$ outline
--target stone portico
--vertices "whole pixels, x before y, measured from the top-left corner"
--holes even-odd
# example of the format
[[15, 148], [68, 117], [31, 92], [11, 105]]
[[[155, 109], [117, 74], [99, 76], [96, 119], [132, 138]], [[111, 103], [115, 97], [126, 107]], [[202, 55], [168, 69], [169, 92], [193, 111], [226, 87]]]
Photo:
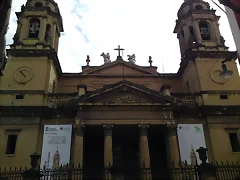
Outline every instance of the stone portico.
[[[84, 88], [84, 84], [79, 86], [79, 96], [73, 100], [69, 100], [69, 102], [64, 104], [64, 109], [78, 107], [77, 116], [75, 120], [74, 137], [74, 157], [72, 157], [74, 164], [79, 164], [84, 167], [87, 163], [90, 167], [95, 166], [89, 162], [88, 157], [89, 152], [86, 152], [87, 146], [91, 146], [88, 141], [94, 140], [90, 143], [103, 143], [98, 145], [98, 153], [102, 158], [96, 158], [94, 163], [99, 164], [98, 169], [102, 166], [107, 167], [120, 163], [126, 166], [131, 163], [136, 169], [145, 168], [165, 168], [172, 165], [174, 161], [176, 166], [180, 161], [180, 157], [174, 115], [175, 108], [179, 106], [186, 107], [193, 105], [185, 102], [180, 99], [171, 97], [169, 91], [170, 87], [166, 85], [162, 86], [161, 92], [155, 92], [143, 86], [126, 81], [121, 82], [103, 87], [102, 89], [87, 93]], [[119, 148], [125, 156], [117, 160], [115, 152], [115, 148]], [[138, 157], [132, 160], [127, 163], [126, 157], [129, 155]], [[91, 149], [95, 149], [93, 144]], [[160, 148], [158, 153], [156, 149]], [[94, 137], [91, 133], [96, 134]], [[158, 172], [153, 170], [153, 178], [154, 172]], [[138, 172], [137, 169], [134, 173]]]
[[[147, 168], [151, 169], [152, 164], [151, 159], [158, 158], [155, 151], [151, 158], [151, 153], [156, 147], [152, 144], [157, 142], [163, 147], [165, 151], [161, 151], [157, 152], [158, 156], [162, 156], [161, 159], [157, 159], [153, 164], [153, 177], [157, 171], [156, 168], [164, 169], [172, 165], [173, 160], [177, 165], [180, 159], [176, 133], [172, 131], [176, 130], [174, 125], [167, 127], [163, 125], [139, 124], [130, 125], [112, 124], [107, 124], [94, 126], [90, 124], [88, 130], [86, 125], [83, 124], [75, 127], [74, 156], [73, 158], [76, 165], [80, 164], [84, 167], [91, 165], [97, 169], [103, 168], [100, 165], [104, 165], [104, 167], [109, 167], [115, 164], [122, 163], [124, 167], [127, 167], [122, 171], [130, 177], [132, 176], [137, 177], [136, 174], [140, 172], [140, 168]], [[100, 153], [98, 152], [98, 157], [101, 153], [100, 159], [99, 157], [95, 159], [94, 163], [99, 164], [99, 166], [95, 166], [89, 162], [86, 150], [85, 145], [89, 146], [89, 143], [97, 143], [95, 142], [85, 142], [90, 140], [89, 136], [85, 138], [85, 133], [88, 134], [87, 130], [92, 131], [93, 126], [103, 133], [96, 133], [101, 135], [96, 138], [96, 142], [99, 138], [102, 138], [102, 144], [101, 148]], [[153, 131], [150, 126], [157, 128], [159, 131], [158, 136], [165, 135], [165, 137], [161, 137], [159, 142], [153, 139], [150, 140], [154, 142], [149, 143], [149, 139], [148, 132]], [[128, 169], [131, 170], [130, 174], [126, 173], [130, 173], [124, 171], [129, 167], [126, 160], [125, 156], [131, 156], [129, 162], [132, 166]], [[123, 154], [118, 160], [115, 153], [115, 152], [118, 147]], [[115, 129], [122, 132], [122, 137], [117, 132], [115, 135]], [[128, 152], [125, 148], [130, 145], [135, 147], [128, 147], [130, 149]], [[122, 138], [123, 143], [118, 141], [119, 138]], [[127, 131], [131, 131], [132, 135], [125, 131], [127, 128]], [[134, 141], [134, 145], [130, 144]], [[84, 132], [79, 134], [79, 131]], [[135, 155], [135, 158], [130, 155]], [[128, 138], [126, 134], [129, 134]], [[165, 162], [161, 162], [162, 159]], [[93, 144], [92, 148], [95, 147]], [[134, 150], [130, 150], [133, 148]]]

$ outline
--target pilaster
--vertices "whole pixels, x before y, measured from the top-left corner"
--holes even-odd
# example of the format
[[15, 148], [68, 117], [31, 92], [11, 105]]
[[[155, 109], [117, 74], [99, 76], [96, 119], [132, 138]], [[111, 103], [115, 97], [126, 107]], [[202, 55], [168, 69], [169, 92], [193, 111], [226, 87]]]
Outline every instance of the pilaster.
[[20, 34], [19, 41], [21, 41], [21, 42], [26, 38], [28, 37], [29, 30], [30, 26], [29, 17], [25, 16], [24, 18], [23, 16], [23, 21]]

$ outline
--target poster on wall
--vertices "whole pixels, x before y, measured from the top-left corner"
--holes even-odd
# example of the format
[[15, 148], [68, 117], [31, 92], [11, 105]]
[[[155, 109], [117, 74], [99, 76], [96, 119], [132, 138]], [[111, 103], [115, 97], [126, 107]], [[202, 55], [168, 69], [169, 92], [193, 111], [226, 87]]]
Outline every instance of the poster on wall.
[[40, 167], [43, 168], [43, 167], [48, 168], [57, 168], [62, 165], [63, 166], [69, 163], [70, 159], [71, 140], [72, 134], [72, 125], [45, 125], [44, 128], [43, 144], [42, 147], [41, 162]]
[[188, 165], [196, 165], [196, 160], [199, 165], [201, 162], [196, 151], [199, 147], [203, 147], [206, 148], [206, 144], [204, 135], [203, 126], [202, 124], [178, 124], [177, 132], [179, 145], [181, 160], [182, 161], [187, 161]]

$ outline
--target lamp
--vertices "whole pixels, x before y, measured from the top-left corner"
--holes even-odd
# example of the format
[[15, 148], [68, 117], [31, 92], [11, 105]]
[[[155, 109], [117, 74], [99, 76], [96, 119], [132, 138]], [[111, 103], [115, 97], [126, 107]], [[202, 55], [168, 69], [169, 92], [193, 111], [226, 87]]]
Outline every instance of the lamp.
[[221, 77], [227, 79], [231, 77], [233, 73], [232, 71], [227, 69], [227, 67], [224, 60], [223, 62], [222, 60], [222, 72], [218, 75]]

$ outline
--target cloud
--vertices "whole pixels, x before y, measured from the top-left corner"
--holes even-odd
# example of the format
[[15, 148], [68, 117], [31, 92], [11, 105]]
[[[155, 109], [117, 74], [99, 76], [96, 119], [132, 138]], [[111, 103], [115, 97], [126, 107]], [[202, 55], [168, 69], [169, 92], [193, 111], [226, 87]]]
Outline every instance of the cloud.
[[76, 25], [75, 27], [81, 34], [84, 39], [85, 44], [86, 43], [89, 43], [89, 40], [86, 34], [84, 34], [82, 28], [80, 26]]
[[[162, 72], [162, 68], [166, 72], [172, 73], [177, 72], [180, 62], [180, 56], [179, 41], [173, 31], [177, 17], [177, 12], [183, 2], [182, 0], [168, 1], [163, 2], [158, 0], [100, 0], [56, 0], [59, 6], [63, 19], [64, 31], [61, 35], [58, 54], [62, 68], [64, 72], [81, 72], [81, 65], [86, 65], [86, 56], [89, 55], [91, 60], [90, 65], [103, 65], [103, 58], [99, 56], [103, 52], [110, 53], [112, 62], [117, 58], [117, 52], [113, 50], [119, 45], [125, 49], [123, 56], [127, 61], [127, 54], [136, 54], [136, 64], [144, 66], [149, 66], [148, 57], [152, 55], [153, 65], [159, 67], [157, 71]], [[230, 47], [230, 50], [235, 50], [235, 47], [230, 28], [224, 28], [229, 26], [226, 15], [209, 0], [211, 6], [217, 10], [217, 15], [221, 15], [220, 24], [220, 29], [223, 36], [226, 40], [226, 45]], [[16, 17], [13, 11], [20, 11], [22, 5], [26, 0], [13, 1], [13, 5], [9, 32], [7, 37], [8, 43], [12, 43], [11, 39], [15, 33], [16, 29]], [[164, 61], [164, 68], [161, 67]]]

